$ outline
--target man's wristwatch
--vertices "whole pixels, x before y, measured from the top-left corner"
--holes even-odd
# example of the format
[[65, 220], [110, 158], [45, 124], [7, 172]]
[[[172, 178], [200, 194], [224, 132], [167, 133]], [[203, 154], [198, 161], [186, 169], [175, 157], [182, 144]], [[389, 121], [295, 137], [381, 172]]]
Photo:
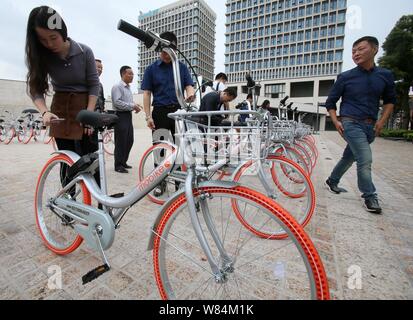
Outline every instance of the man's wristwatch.
[[145, 120], [146, 119], [147, 122], [149, 119], [152, 119], [152, 116], [146, 116]]

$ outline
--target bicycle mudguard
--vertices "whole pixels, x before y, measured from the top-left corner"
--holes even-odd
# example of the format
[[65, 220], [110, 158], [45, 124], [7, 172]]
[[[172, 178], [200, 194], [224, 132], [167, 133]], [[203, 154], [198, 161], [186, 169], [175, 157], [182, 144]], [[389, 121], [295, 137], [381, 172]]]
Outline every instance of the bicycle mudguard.
[[64, 155], [68, 156], [75, 164], [80, 158], [80, 156], [76, 153], [71, 151], [65, 150], [60, 150], [62, 151], [57, 151], [52, 153], [52, 155]]
[[[155, 220], [153, 225], [150, 230], [149, 242], [148, 243], [147, 251], [152, 251], [153, 249], [156, 231], [161, 220], [165, 212], [165, 210], [169, 208], [173, 202], [183, 194], [185, 194], [185, 189], [180, 189], [173, 195], [171, 197], [161, 208]], [[215, 180], [213, 181], [207, 181], [199, 183], [198, 188], [205, 187], [213, 187], [226, 188], [230, 189], [231, 188], [235, 188], [241, 184], [231, 181], [219, 181]]]
[[[68, 178], [71, 180], [77, 175], [89, 169], [93, 163], [97, 160], [98, 160], [98, 154], [92, 153], [94, 154], [89, 154], [85, 156], [81, 157], [77, 154], [75, 152], [64, 150], [60, 151], [57, 151], [51, 154], [53, 155], [57, 155], [62, 154], [68, 156], [74, 163], [68, 170]], [[98, 167], [98, 166], [95, 168], [91, 168], [90, 172], [91, 171], [95, 171]]]

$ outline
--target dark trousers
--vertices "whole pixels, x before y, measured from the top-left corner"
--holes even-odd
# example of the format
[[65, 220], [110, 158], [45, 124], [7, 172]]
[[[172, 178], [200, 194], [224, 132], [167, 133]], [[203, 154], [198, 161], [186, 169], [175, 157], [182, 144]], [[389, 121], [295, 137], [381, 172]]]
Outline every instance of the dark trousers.
[[[69, 140], [65, 139], [55, 138], [57, 146], [59, 150], [66, 150], [74, 152], [81, 156], [96, 152], [98, 149], [98, 141], [97, 130], [91, 136], [83, 135], [82, 140]], [[66, 180], [68, 166], [62, 164], [60, 171], [62, 186], [66, 186], [70, 181]], [[94, 178], [100, 187], [100, 175], [98, 170], [94, 176]], [[74, 194], [74, 191], [70, 192]]]
[[[171, 134], [173, 139], [174, 139], [175, 131], [175, 120], [168, 117], [168, 114], [176, 112], [179, 108], [180, 107], [175, 106], [172, 106], [168, 107], [155, 107], [152, 113], [152, 118], [153, 118], [156, 130], [160, 130], [163, 129], [169, 131]], [[166, 137], [161, 133], [160, 135], [154, 135], [155, 140], [165, 140]]]
[[117, 168], [126, 166], [134, 141], [134, 132], [132, 120], [132, 112], [116, 112], [116, 114], [119, 118], [119, 120], [115, 127], [115, 149], [114, 153], [115, 159], [115, 169]]
[[[171, 135], [173, 143], [175, 140], [175, 120], [168, 117], [168, 114], [173, 113], [181, 108], [178, 106], [171, 106], [167, 107], [156, 107], [153, 109], [152, 116], [156, 128], [153, 132], [153, 141], [168, 140], [169, 135]], [[165, 155], [163, 151], [161, 151], [160, 156], [160, 161], [164, 160]], [[177, 190], [179, 187], [179, 181], [174, 183]], [[155, 162], [155, 168], [160, 164]]]

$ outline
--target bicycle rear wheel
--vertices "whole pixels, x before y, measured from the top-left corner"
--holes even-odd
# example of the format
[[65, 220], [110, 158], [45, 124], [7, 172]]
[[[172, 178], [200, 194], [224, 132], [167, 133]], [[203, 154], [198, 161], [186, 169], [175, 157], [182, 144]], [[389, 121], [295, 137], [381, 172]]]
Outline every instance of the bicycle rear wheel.
[[[38, 179], [35, 196], [35, 208], [36, 222], [42, 238], [47, 248], [59, 255], [65, 255], [71, 253], [79, 247], [83, 240], [74, 230], [74, 220], [69, 217], [56, 212], [52, 209], [50, 200], [55, 197], [58, 191], [62, 189], [62, 185], [67, 185], [67, 181], [65, 181], [65, 169], [73, 165], [73, 161], [66, 155], [57, 155], [49, 160], [43, 169]], [[89, 192], [84, 184], [80, 183], [66, 193], [61, 197], [66, 197], [90, 205], [91, 203], [91, 197]]]
[[[193, 229], [184, 193], [167, 206], [156, 229], [153, 254], [154, 271], [158, 288], [162, 299], [240, 300], [253, 299], [329, 299], [328, 283], [321, 259], [307, 234], [291, 215], [272, 200], [257, 192], [245, 187], [239, 186], [234, 188], [214, 187], [202, 187], [193, 191], [198, 208], [198, 216], [215, 259], [220, 267], [223, 281], [217, 282]], [[232, 201], [237, 201], [244, 215], [248, 215], [258, 230], [268, 232], [269, 228], [283, 228], [290, 238], [283, 240], [271, 241], [257, 237], [246, 228], [235, 216], [231, 205]], [[206, 223], [203, 213], [210, 218], [218, 236], [231, 261], [223, 259], [209, 232], [211, 225]], [[209, 208], [209, 215], [205, 210], [200, 208]]]

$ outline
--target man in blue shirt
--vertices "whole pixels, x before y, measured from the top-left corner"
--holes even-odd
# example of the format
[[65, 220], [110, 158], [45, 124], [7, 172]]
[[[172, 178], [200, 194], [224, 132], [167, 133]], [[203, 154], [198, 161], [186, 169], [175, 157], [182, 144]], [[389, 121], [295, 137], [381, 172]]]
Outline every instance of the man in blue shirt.
[[[141, 86], [141, 88], [144, 92], [144, 109], [146, 116], [147, 126], [155, 133], [156, 129], [156, 140], [161, 140], [173, 138], [175, 133], [175, 121], [169, 118], [167, 114], [176, 112], [180, 107], [176, 96], [171, 57], [166, 53], [162, 51], [158, 60], [146, 69]], [[181, 61], [179, 64], [181, 80], [181, 85], [187, 96], [186, 101], [191, 102], [195, 101], [195, 95], [194, 84], [188, 69]], [[159, 37], [170, 41], [175, 49], [177, 46], [177, 38], [175, 34], [171, 32], [164, 32]], [[161, 186], [154, 190], [155, 196], [161, 196], [165, 187]], [[151, 115], [151, 105], [153, 106], [153, 110]], [[152, 96], [153, 100], [151, 104]]]
[[[382, 210], [378, 202], [376, 190], [371, 177], [372, 155], [370, 145], [380, 133], [392, 112], [396, 101], [394, 78], [390, 71], [376, 66], [374, 61], [379, 49], [379, 41], [373, 37], [364, 37], [354, 42], [352, 55], [357, 67], [339, 75], [337, 80], [332, 89], [326, 103], [326, 107], [336, 128], [348, 144], [341, 159], [325, 183], [331, 192], [338, 194], [343, 190], [337, 186], [342, 177], [353, 164], [357, 162], [358, 187], [364, 199], [366, 209], [370, 212], [380, 214]], [[341, 97], [340, 118], [336, 115], [336, 103]], [[378, 120], [380, 100], [383, 100], [383, 116]]]

